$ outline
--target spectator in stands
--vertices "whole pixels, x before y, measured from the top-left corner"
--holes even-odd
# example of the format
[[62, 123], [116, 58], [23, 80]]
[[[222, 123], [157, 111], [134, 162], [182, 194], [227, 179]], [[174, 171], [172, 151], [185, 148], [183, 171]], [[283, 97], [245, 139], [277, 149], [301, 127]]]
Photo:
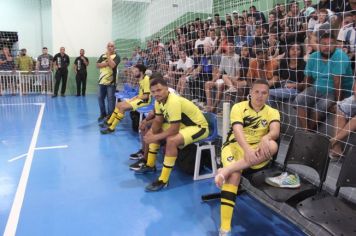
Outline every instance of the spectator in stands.
[[247, 10], [243, 10], [241, 14], [241, 18], [242, 17], [244, 22], [248, 21], [247, 20], [248, 12]]
[[209, 32], [209, 37], [206, 38], [206, 40], [211, 46], [214, 53], [217, 48], [217, 46], [218, 36], [217, 38], [216, 33], [214, 29], [211, 29], [207, 32]]
[[278, 62], [275, 58], [268, 58], [268, 50], [261, 45], [257, 45], [255, 50], [256, 58], [251, 59], [247, 76], [248, 77], [249, 85], [251, 85], [254, 81], [258, 79], [262, 79], [267, 80], [270, 87], [273, 87], [276, 82], [277, 82], [274, 77], [273, 79], [273, 74], [278, 68], [279, 63]]
[[304, 9], [303, 7], [300, 11], [300, 15], [307, 17], [306, 14], [307, 9], [310, 7], [312, 7], [312, 0], [306, 0], [302, 1], [304, 2]]
[[356, 38], [356, 34], [354, 18], [354, 14], [350, 13], [345, 13], [341, 28], [338, 34], [338, 35], [337, 39], [340, 46], [349, 56], [352, 61], [354, 61], [355, 55]]
[[289, 10], [286, 21], [286, 40], [287, 44], [289, 44], [297, 40], [298, 43], [303, 43], [306, 35], [305, 33], [306, 31], [304, 24], [304, 17], [300, 15], [299, 14], [299, 7], [298, 2], [294, 1], [292, 1], [289, 5]]
[[275, 13], [271, 12], [270, 14], [269, 12], [268, 22], [263, 24], [263, 32], [264, 34], [268, 34], [271, 28], [276, 28], [276, 30], [278, 26], [277, 23], [277, 18]]
[[81, 96], [79, 95], [85, 96], [86, 91], [87, 75], [87, 67], [89, 64], [89, 59], [84, 55], [85, 53], [84, 49], [80, 49], [80, 56], [75, 59], [74, 64], [74, 69], [76, 76], [77, 93], [76, 96]]
[[[103, 121], [107, 116], [112, 114], [114, 110], [115, 106], [116, 75], [117, 67], [120, 62], [120, 57], [115, 51], [115, 46], [114, 42], [109, 42], [107, 45], [107, 49], [106, 53], [101, 55], [96, 64], [96, 67], [99, 68], [100, 73], [99, 77], [98, 86], [98, 100], [100, 111], [100, 115], [98, 119], [99, 122]], [[105, 99], [107, 99], [107, 109], [105, 103]]]
[[[305, 90], [297, 95], [295, 102], [297, 106], [297, 113], [300, 127], [304, 129], [315, 129], [317, 124], [324, 116], [330, 106], [336, 101], [340, 101], [343, 95], [348, 96], [350, 95], [352, 84], [352, 75], [351, 64], [347, 54], [340, 49], [336, 47], [336, 41], [333, 35], [326, 33], [320, 37], [319, 44], [319, 51], [311, 54], [307, 62], [305, 73]], [[310, 115], [307, 111], [313, 108], [314, 112]], [[343, 90], [345, 94], [341, 94]]]
[[203, 45], [204, 47], [205, 41], [206, 43], [208, 39], [206, 38], [204, 30], [199, 30], [198, 34], [199, 36], [199, 37], [195, 42], [194, 50], [195, 49], [196, 51], [199, 45]]
[[241, 51], [242, 44], [243, 45], [245, 45], [249, 47], [252, 47], [254, 43], [254, 41], [253, 37], [249, 36], [247, 36], [246, 26], [240, 26], [239, 29], [239, 33], [235, 38], [235, 50], [236, 54], [240, 55]]
[[255, 34], [256, 25], [256, 21], [255, 17], [254, 17], [250, 14], [249, 14], [247, 19], [246, 26], [246, 31], [248, 36], [254, 36]]
[[266, 22], [266, 20], [264, 14], [262, 12], [258, 11], [257, 10], [255, 6], [251, 6], [249, 9], [250, 13], [256, 20], [256, 24], [262, 24]]
[[316, 10], [312, 7], [308, 7], [304, 13], [304, 15], [306, 20], [307, 28], [307, 33], [308, 41], [310, 44], [311, 40], [312, 34], [314, 31], [315, 25], [317, 24], [318, 20], [318, 16]]
[[[233, 42], [228, 42], [227, 53], [221, 57], [221, 61], [219, 66], [219, 70], [217, 74], [212, 80], [205, 83], [205, 92], [207, 101], [207, 105], [206, 110], [210, 112], [214, 111], [217, 107], [221, 99], [222, 93], [225, 87], [225, 82], [227, 87], [233, 89], [234, 84], [236, 86], [239, 79], [239, 72], [240, 68], [239, 61], [239, 55], [235, 54]], [[213, 102], [211, 93], [214, 86], [217, 89], [214, 104]]]
[[[252, 36], [253, 41], [252, 41], [254, 46], [258, 45], [263, 44], [263, 41], [268, 39], [266, 37], [263, 33], [263, 30], [261, 25], [256, 25], [255, 32], [255, 34], [253, 38]], [[251, 57], [255, 57], [255, 55], [253, 51], [252, 52], [252, 47], [250, 47], [250, 53]]]
[[33, 61], [31, 57], [27, 55], [26, 56], [27, 50], [24, 48], [20, 50], [20, 54], [16, 59], [16, 69], [25, 72], [31, 72], [33, 67]]
[[228, 41], [227, 37], [226, 32], [225, 30], [222, 30], [220, 36], [220, 38], [218, 40], [218, 48], [216, 52], [217, 54], [221, 54], [224, 55], [227, 51], [227, 47]]
[[314, 33], [318, 31], [320, 27], [325, 28], [330, 28], [330, 24], [328, 20], [328, 11], [325, 9], [319, 9], [317, 15], [318, 19], [314, 27], [313, 31]]
[[247, 78], [248, 71], [249, 67], [250, 53], [249, 47], [248, 47], [245, 45], [243, 45], [241, 49], [241, 53], [239, 62], [240, 64], [240, 79], [242, 80], [246, 80]]
[[176, 71], [171, 74], [173, 74], [173, 78], [169, 78], [170, 85], [168, 86], [173, 87], [174, 87], [176, 79], [177, 78], [178, 78], [178, 82], [176, 88], [177, 93], [181, 95], [184, 95], [185, 85], [189, 80], [194, 68], [194, 60], [187, 56], [187, 55], [185, 51], [180, 51], [179, 54], [180, 58], [177, 63], [177, 67]]
[[36, 72], [40, 71], [43, 72], [44, 72], [44, 76], [41, 79], [41, 87], [42, 93], [50, 92], [52, 88], [51, 74], [52, 67], [53, 63], [53, 56], [49, 54], [48, 55], [48, 51], [47, 47], [43, 47], [42, 50], [42, 54], [37, 57], [36, 68]]
[[344, 155], [344, 151], [341, 144], [344, 139], [352, 132], [356, 131], [356, 81], [354, 81], [353, 90], [353, 94], [349, 97], [343, 100], [338, 102], [337, 107], [337, 114], [334, 124], [335, 130], [335, 134], [331, 140], [331, 144], [330, 157], [332, 160], [337, 160]]
[[206, 42], [204, 45], [204, 54], [200, 59], [198, 66], [193, 72], [192, 75], [193, 80], [189, 81], [191, 88], [193, 88], [193, 98], [198, 100], [200, 102], [205, 102], [206, 100], [204, 89], [205, 83], [212, 80], [214, 75], [216, 75], [220, 63], [219, 56], [215, 55], [213, 55], [212, 51], [212, 47], [210, 43]]
[[218, 13], [217, 12], [214, 16], [214, 22], [218, 25], [216, 26], [221, 26], [219, 27], [224, 26], [226, 25], [225, 21], [220, 19], [220, 17]]
[[279, 88], [270, 89], [269, 94], [269, 100], [270, 104], [274, 104], [274, 102], [279, 101], [286, 101], [290, 102], [293, 101], [298, 92], [303, 89], [304, 71], [306, 62], [303, 59], [303, 45], [296, 43], [292, 43], [294, 44], [288, 45], [287, 54], [285, 58], [280, 61], [279, 68], [273, 74], [275, 83], [275, 87], [281, 87]]
[[[0, 71], [11, 71], [15, 69], [13, 56], [12, 58], [9, 48], [7, 46], [3, 46], [2, 50], [2, 54], [0, 54]], [[9, 92], [14, 93], [15, 91], [14, 85], [8, 84], [7, 80], [4, 81], [2, 79], [5, 77], [0, 77], [0, 78], [2, 81], [0, 81], [0, 95], [2, 95], [3, 87], [4, 85], [5, 89], [8, 87], [9, 87], [11, 91]], [[10, 79], [11, 81], [9, 82], [13, 81], [11, 77]]]
[[270, 57], [279, 59], [283, 57], [285, 52], [286, 51], [284, 46], [282, 45], [281, 44], [278, 39], [277, 30], [276, 28], [271, 28], [270, 33], [269, 31], [268, 36], [267, 38], [263, 40], [263, 47], [268, 49], [268, 56]]
[[217, 187], [221, 188], [221, 202], [220, 211], [221, 219], [219, 235], [223, 236], [231, 235], [231, 222], [234, 210], [237, 193], [241, 178], [241, 172], [250, 168], [255, 169], [260, 169], [266, 166], [278, 150], [278, 145], [276, 141], [280, 134], [280, 113], [266, 104], [269, 88], [265, 80], [257, 80], [252, 86], [250, 93], [251, 98], [250, 101], [244, 101], [236, 104], [232, 107], [230, 115], [230, 121], [231, 127], [226, 142], [222, 145], [221, 156], [221, 160], [223, 168], [218, 169], [218, 173], [215, 177], [215, 182]]
[[232, 20], [231, 19], [227, 19], [226, 22], [225, 30], [226, 30], [228, 40], [233, 40], [234, 36], [234, 29], [232, 24]]

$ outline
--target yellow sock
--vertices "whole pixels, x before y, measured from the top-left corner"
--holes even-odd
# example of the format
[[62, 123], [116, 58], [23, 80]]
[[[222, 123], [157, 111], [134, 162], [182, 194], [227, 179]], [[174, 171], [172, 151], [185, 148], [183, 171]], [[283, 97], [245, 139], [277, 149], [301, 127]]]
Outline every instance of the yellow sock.
[[149, 143], [149, 149], [147, 159], [147, 166], [152, 167], [156, 166], [155, 165], [157, 155], [160, 145], [155, 143], [151, 143], [150, 145]]
[[111, 115], [108, 121], [106, 122], [111, 125], [115, 119], [117, 114], [119, 111], [119, 110], [116, 106], [114, 110], [114, 111]]
[[163, 168], [161, 174], [159, 178], [159, 180], [161, 180], [166, 183], [167, 183], [171, 172], [173, 167], [174, 167], [177, 157], [175, 157], [165, 156], [164, 159]]
[[120, 113], [117, 113], [115, 118], [113, 122], [111, 124], [109, 128], [109, 129], [114, 130], [119, 123], [124, 117], [124, 114]]
[[230, 231], [231, 229], [231, 221], [235, 204], [238, 187], [234, 185], [230, 184], [223, 184], [221, 192], [221, 229], [225, 231]]

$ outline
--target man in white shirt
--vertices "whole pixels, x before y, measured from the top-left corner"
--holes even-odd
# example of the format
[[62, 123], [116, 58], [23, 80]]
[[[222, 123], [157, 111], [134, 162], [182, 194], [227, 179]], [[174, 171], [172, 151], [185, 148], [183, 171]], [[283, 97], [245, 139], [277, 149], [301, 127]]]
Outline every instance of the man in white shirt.
[[207, 40], [206, 36], [205, 38], [205, 34], [204, 30], [199, 30], [198, 34], [199, 38], [196, 40], [195, 45], [195, 49], [196, 51], [199, 45], [204, 45]]
[[215, 29], [210, 29], [209, 32], [209, 36], [208, 38], [207, 36], [205, 41], [209, 43], [213, 50], [213, 52], [215, 51], [217, 44], [218, 37], [216, 35]]
[[184, 93], [185, 86], [186, 82], [188, 82], [191, 75], [193, 71], [194, 67], [194, 60], [190, 58], [187, 56], [185, 51], [180, 51], [179, 54], [180, 58], [177, 63], [177, 68], [175, 72], [172, 74], [175, 74], [173, 83], [174, 82], [176, 77], [179, 77], [179, 80], [176, 89], [178, 93], [178, 94], [183, 95]]

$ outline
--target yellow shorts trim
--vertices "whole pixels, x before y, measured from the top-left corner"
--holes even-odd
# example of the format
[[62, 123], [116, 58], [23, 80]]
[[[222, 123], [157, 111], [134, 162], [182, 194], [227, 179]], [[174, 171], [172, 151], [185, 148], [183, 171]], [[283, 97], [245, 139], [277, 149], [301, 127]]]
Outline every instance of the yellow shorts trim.
[[209, 130], [208, 127], [191, 126], [187, 126], [179, 130], [179, 133], [183, 136], [184, 142], [184, 143], [183, 147], [201, 140], [207, 138], [209, 134]]
[[128, 103], [132, 106], [133, 110], [137, 110], [138, 108], [146, 106], [150, 104], [148, 101], [140, 99], [135, 99], [131, 100], [127, 100], [126, 102]]
[[[244, 151], [241, 147], [237, 142], [233, 142], [223, 147], [221, 153], [221, 160], [224, 167], [232, 164], [232, 163], [244, 158]], [[268, 160], [261, 163], [250, 167], [252, 169], [259, 169], [267, 165], [269, 161], [270, 160]], [[258, 145], [258, 143], [256, 144], [250, 145], [253, 149], [257, 149]]]

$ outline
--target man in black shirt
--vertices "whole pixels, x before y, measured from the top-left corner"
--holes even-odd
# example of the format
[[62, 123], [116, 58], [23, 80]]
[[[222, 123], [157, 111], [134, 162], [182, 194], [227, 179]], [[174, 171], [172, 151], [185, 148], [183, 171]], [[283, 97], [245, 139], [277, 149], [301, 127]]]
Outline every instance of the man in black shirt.
[[87, 67], [89, 63], [89, 62], [88, 58], [84, 56], [85, 51], [83, 50], [85, 49], [80, 49], [80, 56], [75, 59], [74, 64], [74, 70], [76, 74], [77, 94], [77, 96], [80, 96], [81, 93], [83, 97], [84, 96], [85, 96], [86, 87], [87, 77]]
[[56, 69], [55, 78], [55, 82], [54, 95], [51, 97], [57, 97], [60, 83], [62, 79], [61, 93], [61, 96], [65, 96], [66, 85], [67, 81], [68, 73], [68, 66], [70, 62], [69, 56], [65, 53], [65, 48], [61, 46], [60, 51], [60, 52], [55, 55], [53, 59], [54, 65], [55, 71]]

